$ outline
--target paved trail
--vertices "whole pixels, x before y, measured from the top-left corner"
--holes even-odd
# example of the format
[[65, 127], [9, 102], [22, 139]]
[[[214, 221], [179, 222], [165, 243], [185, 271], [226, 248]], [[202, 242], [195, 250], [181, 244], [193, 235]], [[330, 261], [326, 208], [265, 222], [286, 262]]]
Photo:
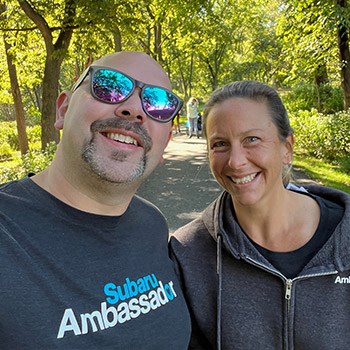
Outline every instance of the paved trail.
[[[138, 194], [158, 206], [168, 220], [169, 228], [171, 233], [177, 229], [200, 215], [201, 211], [205, 208], [221, 193], [222, 189], [213, 177], [210, 171], [207, 160], [206, 151], [206, 143], [204, 139], [194, 137], [189, 140], [184, 133], [181, 134], [174, 134], [164, 154], [165, 161], [157, 167], [157, 168], [138, 190]], [[300, 170], [296, 169], [295, 175], [301, 185], [312, 184], [316, 184]]]

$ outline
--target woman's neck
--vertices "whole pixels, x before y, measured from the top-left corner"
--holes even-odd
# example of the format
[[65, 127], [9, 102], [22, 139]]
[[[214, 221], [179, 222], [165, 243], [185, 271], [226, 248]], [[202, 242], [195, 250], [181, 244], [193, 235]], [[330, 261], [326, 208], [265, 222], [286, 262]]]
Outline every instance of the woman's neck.
[[287, 190], [283, 189], [283, 191], [273, 198], [270, 198], [269, 202], [262, 203], [252, 206], [241, 206], [233, 201], [238, 221], [241, 226], [248, 236], [255, 242], [263, 247], [272, 251], [286, 252], [300, 248], [310, 240], [317, 228], [320, 217], [320, 210], [316, 201], [308, 196]]

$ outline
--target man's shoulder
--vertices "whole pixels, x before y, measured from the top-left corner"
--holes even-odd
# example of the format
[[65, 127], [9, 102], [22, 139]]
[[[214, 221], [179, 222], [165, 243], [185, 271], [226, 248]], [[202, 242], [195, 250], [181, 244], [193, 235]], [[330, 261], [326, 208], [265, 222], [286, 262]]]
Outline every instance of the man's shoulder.
[[130, 206], [130, 210], [139, 216], [150, 217], [166, 222], [166, 220], [163, 214], [159, 208], [155, 205], [149, 201], [144, 198], [137, 195], [135, 195], [132, 200]]
[[35, 187], [32, 182], [28, 176], [26, 176], [18, 180], [15, 180], [0, 184], [0, 196], [4, 198], [7, 197], [13, 198], [13, 199], [17, 197], [23, 197], [25, 196], [25, 192], [30, 191], [34, 191]]
[[0, 184], [0, 196], [16, 195], [16, 194], [20, 195], [21, 193], [21, 188], [23, 185], [24, 179], [19, 179], [21, 180], [15, 180]]
[[156, 211], [160, 213], [161, 213], [160, 209], [155, 205], [151, 202], [144, 198], [137, 195], [134, 195], [133, 200], [133, 204], [140, 207], [144, 207], [144, 208], [152, 211]]

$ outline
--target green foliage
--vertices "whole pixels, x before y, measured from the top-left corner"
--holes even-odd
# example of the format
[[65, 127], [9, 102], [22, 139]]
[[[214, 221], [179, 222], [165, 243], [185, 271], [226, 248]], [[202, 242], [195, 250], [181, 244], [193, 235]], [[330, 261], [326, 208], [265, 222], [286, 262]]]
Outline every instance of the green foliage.
[[326, 115], [318, 112], [314, 108], [310, 111], [301, 111], [294, 113], [291, 119], [292, 128], [294, 128], [296, 141], [295, 147], [298, 152], [305, 152], [311, 156], [341, 165], [344, 171], [350, 173], [350, 158], [349, 154], [350, 150], [350, 112], [340, 112], [333, 114]]
[[39, 110], [33, 106], [30, 106], [27, 112], [27, 125], [33, 126], [35, 125], [39, 125], [40, 123], [41, 118], [41, 114]]
[[326, 186], [334, 188], [350, 194], [350, 175], [344, 172], [341, 167], [323, 161], [303, 154], [296, 154], [293, 160], [293, 164], [304, 171], [314, 180]]
[[0, 125], [0, 159], [4, 159], [11, 158], [13, 152], [18, 150], [18, 147], [17, 134], [15, 122], [1, 122]]
[[326, 65], [331, 74], [337, 74], [337, 41], [335, 27], [338, 19], [335, 15], [335, 5], [328, 0], [321, 0], [317, 1], [311, 0], [285, 0], [284, 13], [279, 23], [277, 31], [284, 42], [283, 55], [283, 60], [289, 62], [285, 67], [285, 72], [287, 80], [312, 82], [318, 66]]
[[[293, 87], [290, 91], [283, 95], [283, 101], [288, 111], [310, 110], [314, 108], [315, 110], [317, 107], [317, 95], [316, 86], [313, 84], [300, 83]], [[321, 105], [322, 112], [327, 114], [332, 113], [339, 112], [343, 110], [343, 96], [340, 87], [334, 87], [328, 84], [322, 84], [320, 89]]]
[[47, 148], [43, 151], [39, 149], [35, 149], [29, 152], [22, 157], [22, 166], [25, 173], [33, 172], [34, 173], [38, 173], [47, 168], [50, 164], [55, 154], [58, 145], [54, 142], [48, 144]]
[[316, 108], [316, 92], [314, 87], [308, 84], [300, 83], [294, 87], [290, 91], [283, 95], [283, 101], [288, 111], [311, 110], [312, 108]]
[[40, 149], [41, 145], [41, 129], [40, 125], [35, 125], [32, 127], [27, 127], [27, 134], [29, 145], [29, 146], [31, 150]]
[[[0, 28], [10, 46], [16, 68], [28, 126], [40, 124], [43, 102], [41, 98], [47, 53], [45, 43], [49, 41], [59, 46], [57, 40], [63, 29], [74, 28], [70, 47], [65, 57], [60, 74], [59, 90], [69, 89], [76, 75], [80, 75], [90, 56], [95, 59], [117, 50], [137, 50], [147, 52], [161, 63], [171, 78], [175, 91], [187, 101], [190, 95], [198, 96], [204, 102], [214, 88], [235, 80], [252, 79], [283, 87], [291, 87], [297, 82], [303, 82], [285, 97], [289, 111], [317, 108], [317, 89], [312, 85], [319, 66], [325, 66], [330, 84], [321, 88], [322, 113], [334, 113], [340, 111], [343, 105], [339, 76], [339, 64], [337, 54], [336, 25], [350, 18], [329, 0], [283, 0], [255, 1], [235, 0], [211, 1], [207, 0], [99, 0], [48, 0], [28, 2], [51, 29], [45, 41], [38, 29], [24, 12], [17, 0], [7, 0], [6, 21], [0, 21]], [[0, 120], [14, 120], [14, 115], [4, 45], [1, 37], [0, 44], [0, 105]], [[12, 137], [9, 146], [3, 145], [4, 151], [15, 148], [16, 137]], [[52, 54], [59, 57], [66, 52], [61, 49]], [[75, 15], [66, 16], [68, 4]], [[40, 140], [36, 140], [31, 147], [36, 149]]]
[[6, 159], [11, 157], [11, 155], [13, 151], [10, 146], [7, 142], [0, 144], [0, 160]]
[[22, 157], [22, 161], [14, 167], [10, 167], [0, 166], [0, 183], [2, 183], [22, 178], [25, 175], [29, 173], [39, 173], [50, 165], [56, 151], [57, 144], [53, 142], [48, 144], [48, 147], [43, 151], [39, 148], [34, 149], [29, 152]]
[[328, 85], [321, 85], [321, 93], [322, 109], [324, 113], [333, 113], [341, 111], [344, 109], [344, 105], [343, 94], [340, 87], [335, 87]]
[[14, 110], [14, 108], [13, 104], [1, 103], [0, 104], [0, 122], [3, 121], [10, 121], [15, 119]]
[[[27, 128], [27, 134], [30, 147], [30, 151], [21, 158], [18, 155], [18, 140], [16, 126], [15, 122], [0, 122], [0, 161], [4, 162], [0, 164], [0, 183], [21, 178], [26, 174], [32, 172], [37, 173], [45, 169], [51, 162], [56, 151], [57, 145], [55, 142], [49, 143], [45, 151], [41, 151], [41, 129], [39, 125]], [[19, 159], [13, 164], [5, 161], [10, 159]]]

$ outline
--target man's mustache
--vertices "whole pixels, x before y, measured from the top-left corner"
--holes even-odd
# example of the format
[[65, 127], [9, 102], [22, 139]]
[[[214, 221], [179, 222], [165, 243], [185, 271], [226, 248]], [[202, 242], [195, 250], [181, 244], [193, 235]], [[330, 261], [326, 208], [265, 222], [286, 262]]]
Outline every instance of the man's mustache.
[[151, 150], [153, 144], [152, 140], [144, 126], [139, 123], [132, 122], [127, 119], [123, 118], [119, 118], [115, 117], [116, 118], [112, 118], [104, 120], [97, 120], [92, 123], [90, 128], [92, 133], [99, 132], [103, 132], [109, 129], [118, 128], [127, 130], [131, 131], [139, 136], [141, 140], [145, 153]]

